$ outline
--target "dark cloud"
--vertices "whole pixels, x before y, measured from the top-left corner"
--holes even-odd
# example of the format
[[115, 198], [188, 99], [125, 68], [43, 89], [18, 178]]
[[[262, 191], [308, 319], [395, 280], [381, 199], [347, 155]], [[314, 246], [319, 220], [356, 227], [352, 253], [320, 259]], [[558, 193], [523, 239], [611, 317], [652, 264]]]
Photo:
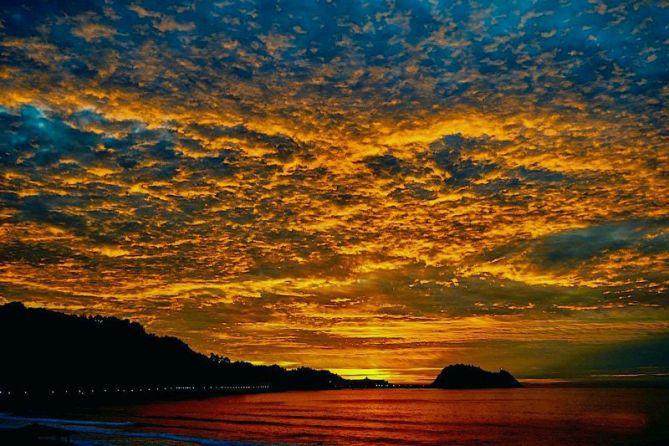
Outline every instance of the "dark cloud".
[[73, 156], [85, 163], [95, 158], [92, 149], [98, 141], [97, 135], [72, 128], [61, 120], [48, 118], [41, 110], [35, 107], [28, 106], [22, 108], [19, 115], [11, 114], [3, 110], [1, 123], [3, 135], [7, 135], [0, 144], [0, 151], [6, 164], [15, 164], [21, 159], [21, 164], [38, 167], [49, 166], [56, 163], [64, 156]]
[[79, 215], [75, 215], [58, 210], [58, 203], [64, 204], [60, 196], [41, 195], [43, 196], [32, 196], [22, 199], [18, 204], [20, 211], [17, 217], [20, 220], [34, 221], [57, 225], [65, 228], [74, 230], [85, 235], [87, 227], [85, 218]]
[[511, 177], [516, 178], [520, 181], [533, 182], [561, 182], [568, 181], [572, 179], [570, 176], [558, 171], [553, 171], [546, 169], [533, 169], [525, 167], [519, 167], [512, 169], [507, 172]]
[[364, 160], [365, 163], [370, 170], [376, 175], [380, 177], [388, 178], [397, 176], [403, 171], [401, 161], [397, 158], [389, 154], [385, 154], [385, 155], [369, 157]]
[[56, 244], [38, 243], [27, 243], [19, 241], [0, 244], [0, 264], [4, 264], [18, 262], [24, 262], [36, 266], [61, 262], [78, 257], [72, 250], [65, 246], [60, 246]]
[[[629, 380], [658, 382], [658, 378], [666, 379], [666, 375], [669, 371], [669, 361], [665, 353], [669, 345], [669, 336], [665, 333], [647, 335], [636, 339], [610, 343], [602, 345], [583, 343], [558, 347], [559, 345], [547, 346], [546, 350], [552, 350], [556, 352], [554, 358], [541, 366], [541, 373], [548, 376], [575, 378], [593, 381]], [[579, 364], [578, 369], [574, 369], [573, 364]]]
[[570, 230], [549, 236], [540, 241], [532, 250], [532, 258], [544, 265], [558, 265], [584, 261], [609, 252], [628, 248], [641, 249], [663, 249], [660, 242], [664, 236], [652, 234], [669, 229], [669, 225], [666, 219], [656, 220], [637, 220], [609, 223], [578, 229]]
[[464, 185], [478, 178], [483, 174], [495, 169], [495, 165], [491, 163], [476, 162], [467, 158], [467, 153], [479, 146], [492, 144], [496, 145], [487, 138], [475, 139], [468, 139], [459, 134], [448, 135], [437, 141], [431, 144], [430, 148], [433, 152], [433, 157], [436, 164], [442, 169], [450, 174], [450, 177], [445, 181], [449, 184], [458, 185]]

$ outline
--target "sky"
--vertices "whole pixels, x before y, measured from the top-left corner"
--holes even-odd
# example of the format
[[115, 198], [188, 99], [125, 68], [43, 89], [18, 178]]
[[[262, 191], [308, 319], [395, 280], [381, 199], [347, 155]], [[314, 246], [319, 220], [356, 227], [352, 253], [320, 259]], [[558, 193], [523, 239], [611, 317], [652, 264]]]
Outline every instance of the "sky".
[[379, 0], [359, 1], [8, 1], [0, 3], [0, 303], [12, 301], [73, 313], [112, 315], [139, 321], [151, 332], [180, 337], [199, 351], [257, 363], [326, 368], [348, 377], [386, 378], [397, 382], [430, 382], [446, 364], [461, 362], [506, 369], [522, 378], [567, 379], [624, 376], [663, 376], [669, 367], [669, 1], [550, 0], [498, 1]]

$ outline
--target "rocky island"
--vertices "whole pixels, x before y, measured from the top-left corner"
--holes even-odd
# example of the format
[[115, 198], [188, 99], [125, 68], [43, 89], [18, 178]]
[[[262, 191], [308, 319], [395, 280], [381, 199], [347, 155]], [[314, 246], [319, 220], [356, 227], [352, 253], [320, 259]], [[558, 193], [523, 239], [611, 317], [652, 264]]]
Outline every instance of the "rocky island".
[[510, 373], [503, 369], [498, 372], [490, 372], [473, 365], [455, 364], [444, 368], [431, 385], [432, 388], [453, 389], [472, 389], [495, 388], [516, 388], [523, 387]]

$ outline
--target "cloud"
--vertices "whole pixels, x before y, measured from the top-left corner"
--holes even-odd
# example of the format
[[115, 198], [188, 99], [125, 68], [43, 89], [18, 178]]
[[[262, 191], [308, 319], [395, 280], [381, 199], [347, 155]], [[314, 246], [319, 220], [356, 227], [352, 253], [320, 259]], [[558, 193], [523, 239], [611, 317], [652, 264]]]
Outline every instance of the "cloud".
[[96, 142], [96, 135], [74, 129], [61, 121], [48, 119], [37, 107], [23, 107], [19, 116], [4, 112], [2, 124], [4, 132], [8, 135], [8, 139], [4, 142], [3, 152], [9, 161], [31, 164], [37, 166], [47, 166], [55, 164], [64, 156], [72, 155], [83, 160], [92, 157], [92, 149]]
[[495, 167], [492, 163], [476, 162], [466, 158], [466, 152], [473, 150], [478, 144], [488, 144], [487, 138], [479, 139], [468, 139], [459, 134], [448, 135], [430, 145], [433, 155], [435, 163], [450, 175], [446, 182], [450, 184], [459, 185], [463, 185], [481, 177], [485, 173], [494, 169]]
[[[605, 381], [618, 380], [651, 381], [666, 377], [669, 370], [669, 364], [663, 352], [668, 348], [669, 339], [665, 333], [659, 333], [629, 340], [602, 345], [585, 343], [571, 348], [566, 348], [558, 355], [560, 359], [544, 366], [543, 373], [547, 375], [577, 378], [594, 381], [599, 380]], [[579, 364], [579, 368], [574, 371], [573, 363]]]
[[92, 42], [104, 38], [113, 38], [116, 34], [116, 30], [109, 26], [93, 23], [83, 23], [78, 27], [73, 30], [73, 34], [78, 37], [80, 37], [88, 42]]
[[[466, 2], [206, 2], [4, 2], [0, 5], [2, 62], [0, 69], [0, 297], [75, 311], [111, 313], [140, 319], [161, 333], [182, 335], [199, 348], [263, 362], [278, 360], [344, 369], [356, 361], [372, 370], [395, 370], [397, 354], [416, 364], [412, 377], [425, 377], [445, 361], [479, 360], [494, 368], [514, 359], [530, 374], [540, 342], [553, 343], [560, 355], [578, 340], [606, 345], [666, 331], [667, 241], [667, 91], [669, 9], [660, 1], [601, 5], [539, 1], [520, 7], [512, 1], [483, 5]], [[494, 353], [499, 340], [510, 354]]]
[[584, 228], [566, 231], [546, 237], [534, 247], [532, 257], [543, 264], [559, 265], [574, 262], [580, 262], [614, 251], [631, 248], [646, 249], [650, 246], [661, 250], [660, 237], [666, 236], [666, 232], [662, 235], [658, 235], [659, 231], [667, 231], [668, 226], [666, 218], [657, 220], [636, 220], [603, 224]]
[[19, 241], [0, 245], [0, 263], [24, 262], [36, 266], [61, 262], [71, 258], [76, 255], [69, 249], [63, 246], [54, 246], [44, 243], [26, 243]]
[[401, 173], [402, 169], [400, 160], [389, 154], [365, 158], [365, 163], [374, 174], [380, 177], [392, 177]]

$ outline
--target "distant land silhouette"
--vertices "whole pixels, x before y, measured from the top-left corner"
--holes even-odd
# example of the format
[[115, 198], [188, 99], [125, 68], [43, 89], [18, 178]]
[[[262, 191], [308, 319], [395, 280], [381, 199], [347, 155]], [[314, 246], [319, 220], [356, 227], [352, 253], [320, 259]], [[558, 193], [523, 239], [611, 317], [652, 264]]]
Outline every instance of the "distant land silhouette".
[[[208, 356], [196, 352], [178, 338], [162, 337], [147, 333], [139, 323], [113, 317], [69, 315], [45, 309], [27, 308], [22, 303], [14, 302], [0, 306], [0, 406], [17, 402], [77, 400], [106, 401], [206, 395], [238, 392], [401, 387], [382, 380], [365, 379], [349, 380], [326, 370], [317, 370], [305, 367], [289, 370], [277, 365], [257, 365], [212, 354]], [[491, 373], [474, 366], [454, 365], [445, 368], [431, 386], [411, 385], [405, 387], [466, 388], [521, 387], [508, 372]]]
[[505, 370], [494, 372], [487, 371], [472, 365], [456, 364], [445, 367], [433, 382], [430, 387], [448, 389], [465, 389], [488, 388], [517, 388], [522, 386], [510, 373]]
[[14, 395], [54, 395], [121, 393], [196, 391], [302, 390], [376, 387], [389, 386], [385, 380], [348, 380], [328, 371], [302, 367], [291, 370], [275, 365], [256, 365], [215, 355], [206, 356], [196, 352], [178, 338], [162, 337], [147, 333], [140, 324], [112, 317], [68, 315], [50, 310], [27, 308], [21, 303], [15, 302], [0, 306], [0, 364], [0, 398], [10, 392]]

